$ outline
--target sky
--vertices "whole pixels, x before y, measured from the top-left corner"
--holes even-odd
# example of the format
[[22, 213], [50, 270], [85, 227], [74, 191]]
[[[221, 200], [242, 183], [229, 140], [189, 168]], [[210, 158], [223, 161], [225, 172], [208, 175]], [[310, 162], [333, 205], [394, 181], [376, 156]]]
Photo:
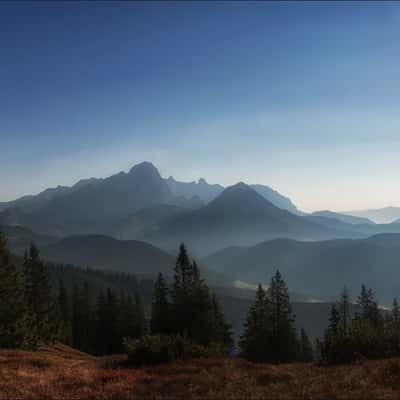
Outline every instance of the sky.
[[290, 197], [297, 206], [306, 211], [325, 209], [348, 210], [400, 205], [399, 173], [400, 169], [400, 3], [392, 2], [247, 2], [109, 2], [105, 3], [87, 2], [0, 2], [0, 202], [59, 185], [70, 185], [82, 178], [109, 176], [144, 160], [153, 162], [164, 176], [189, 181], [204, 177], [211, 183], [232, 184], [241, 181], [268, 185]]

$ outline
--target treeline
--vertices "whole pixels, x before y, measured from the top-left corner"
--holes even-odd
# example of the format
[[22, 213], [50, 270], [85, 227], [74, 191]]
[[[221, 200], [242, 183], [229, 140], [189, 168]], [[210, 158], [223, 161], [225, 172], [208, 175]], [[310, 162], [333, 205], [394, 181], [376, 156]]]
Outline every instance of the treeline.
[[91, 302], [89, 285], [85, 282], [81, 287], [75, 286], [71, 294], [68, 294], [61, 281], [58, 297], [61, 325], [59, 340], [80, 350], [97, 355], [113, 354], [123, 352], [123, 339], [127, 337], [140, 337], [146, 332], [146, 324], [141, 298], [137, 295], [133, 297], [123, 291], [116, 292], [109, 288], [105, 291], [99, 291], [95, 302]]
[[[130, 340], [130, 350], [135, 339], [154, 336], [171, 338], [163, 342], [179, 344], [180, 337], [187, 343], [207, 347], [218, 346], [225, 351], [233, 343], [230, 325], [226, 323], [218, 302], [202, 278], [196, 262], [190, 260], [185, 247], [181, 246], [175, 267], [173, 283], [169, 287], [160, 273], [153, 288], [150, 316], [147, 320], [140, 292], [148, 293], [148, 281], [140, 282], [132, 275], [112, 272], [84, 270], [70, 266], [58, 266], [43, 262], [36, 247], [32, 245], [24, 258], [22, 270], [17, 267], [7, 247], [6, 239], [0, 234], [0, 347], [34, 349], [41, 343], [62, 342], [89, 353], [99, 355], [123, 352]], [[87, 277], [92, 274], [90, 281], [76, 282], [77, 276]], [[111, 287], [104, 287], [104, 282], [109, 283]]]
[[250, 308], [244, 326], [244, 332], [240, 339], [239, 344], [241, 351], [241, 355], [245, 358], [255, 362], [269, 362], [276, 363], [298, 361], [307, 362], [312, 361], [314, 357], [312, 345], [304, 329], [300, 329], [300, 334], [296, 331], [295, 324], [295, 317], [292, 312], [288, 289], [279, 271], [277, 271], [271, 280], [267, 291], [260, 284], [256, 293], [256, 298], [254, 303]]
[[359, 358], [382, 358], [400, 355], [400, 310], [397, 299], [393, 300], [392, 310], [385, 310], [379, 307], [374, 292], [363, 284], [355, 305], [351, 301], [348, 292], [344, 289], [338, 301], [332, 305], [328, 327], [322, 340], [317, 342], [320, 361], [327, 364], [333, 364], [351, 362]]

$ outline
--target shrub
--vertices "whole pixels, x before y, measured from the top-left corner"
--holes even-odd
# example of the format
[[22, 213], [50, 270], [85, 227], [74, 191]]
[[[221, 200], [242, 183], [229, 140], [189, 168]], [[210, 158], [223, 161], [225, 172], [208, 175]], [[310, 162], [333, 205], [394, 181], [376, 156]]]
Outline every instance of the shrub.
[[138, 339], [125, 339], [124, 344], [125, 350], [128, 355], [128, 359], [129, 363], [136, 366], [149, 365], [171, 362], [177, 360], [203, 357], [218, 356], [224, 354], [223, 347], [216, 345], [211, 345], [206, 347], [195, 343], [186, 338], [179, 335], [146, 335]]

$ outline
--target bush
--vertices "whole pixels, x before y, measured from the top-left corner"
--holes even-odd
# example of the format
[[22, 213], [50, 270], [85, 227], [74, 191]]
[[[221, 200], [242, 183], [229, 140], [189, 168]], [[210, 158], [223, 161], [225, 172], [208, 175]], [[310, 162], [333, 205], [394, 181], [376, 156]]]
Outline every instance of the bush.
[[364, 358], [371, 359], [378, 359], [396, 355], [391, 345], [390, 338], [386, 337], [384, 333], [378, 330], [369, 329], [368, 326], [364, 326], [364, 329], [352, 329], [346, 334], [342, 333], [327, 336], [324, 341], [318, 343], [321, 362], [325, 364], [335, 364], [350, 363]]
[[207, 347], [199, 345], [180, 335], [146, 335], [138, 339], [125, 339], [124, 344], [125, 350], [128, 355], [128, 359], [129, 363], [136, 366], [151, 365], [170, 362], [178, 360], [202, 357], [219, 356], [224, 354], [223, 348], [218, 345], [211, 345]]

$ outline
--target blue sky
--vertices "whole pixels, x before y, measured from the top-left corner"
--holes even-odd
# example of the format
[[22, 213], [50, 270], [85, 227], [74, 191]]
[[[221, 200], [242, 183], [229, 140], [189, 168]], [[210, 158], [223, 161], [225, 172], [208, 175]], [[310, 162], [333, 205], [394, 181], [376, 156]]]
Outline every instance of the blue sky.
[[400, 186], [398, 182], [400, 167], [400, 46], [400, 3], [256, 2], [98, 3], [0, 2], [0, 200], [7, 200], [59, 184], [69, 185], [84, 177], [110, 175], [144, 160], [152, 161], [163, 175], [189, 181], [203, 176], [209, 181], [230, 184], [240, 181], [267, 184], [287, 195], [301, 208], [307, 210], [325, 209], [344, 210], [400, 204]]

